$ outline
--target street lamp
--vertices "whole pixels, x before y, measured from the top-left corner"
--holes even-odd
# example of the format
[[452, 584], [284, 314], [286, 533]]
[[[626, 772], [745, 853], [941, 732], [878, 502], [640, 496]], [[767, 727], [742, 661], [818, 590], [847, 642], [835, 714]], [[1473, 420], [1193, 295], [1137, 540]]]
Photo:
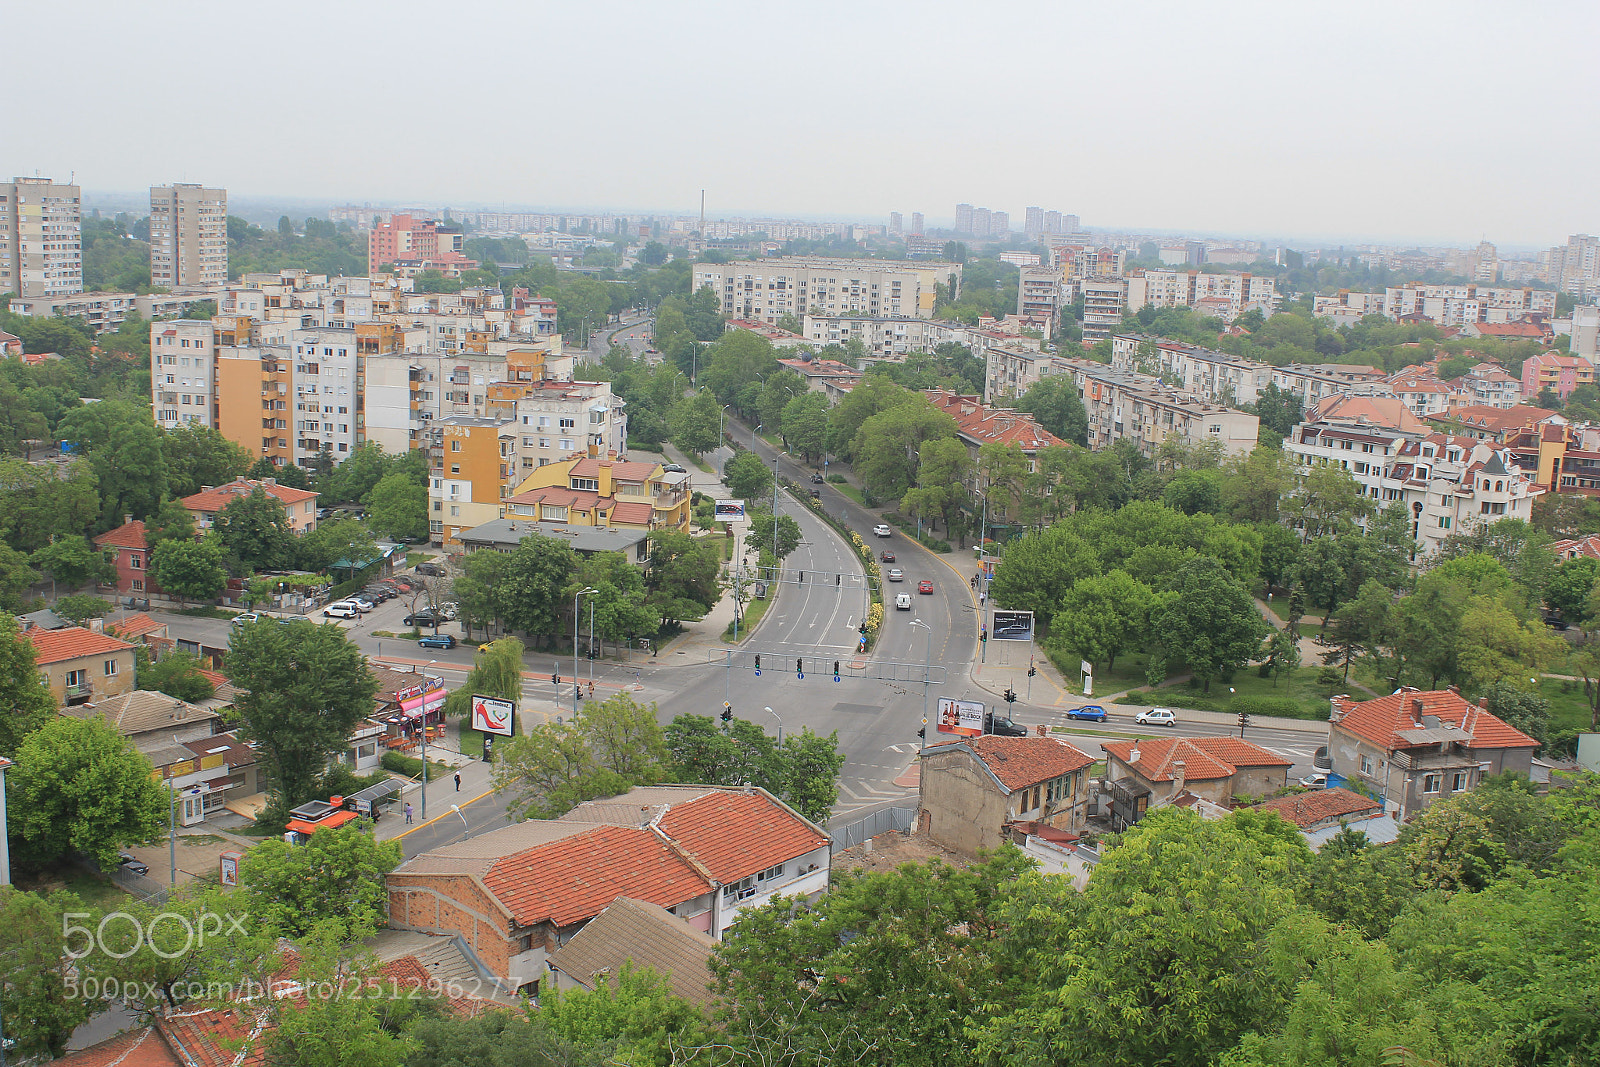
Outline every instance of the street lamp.
[[767, 714], [772, 715], [777, 722], [778, 731], [777, 736], [777, 744], [781, 747], [783, 740], [783, 725], [781, 720], [770, 706], [763, 708]]
[[719, 413], [719, 440], [718, 444], [720, 448], [724, 440], [724, 421], [726, 412], [731, 405], [724, 405]]
[[[578, 648], [580, 617], [579, 610], [579, 600], [582, 596], [592, 594], [598, 591], [592, 587], [585, 587], [574, 594], [573, 679], [575, 689], [574, 698], [574, 715], [579, 712], [578, 681], [579, 673], [578, 666]], [[559, 706], [559, 692], [557, 698]]]
[[932, 629], [930, 625], [918, 619], [912, 619], [910, 625], [914, 627], [923, 627], [927, 632], [925, 658], [924, 687], [924, 696], [922, 714], [923, 724], [922, 751], [926, 750], [926, 730], [928, 711], [929, 690], [931, 679], [931, 649]]
[[756, 445], [758, 436], [760, 432], [764, 427], [764, 423], [758, 423], [752, 432], [752, 443], [751, 447], [752, 451], [756, 451]]
[[429, 775], [427, 758], [428, 712], [427, 702], [428, 684], [428, 670], [438, 661], [430, 660], [425, 664], [423, 672], [423, 697], [420, 736], [420, 756], [422, 767], [421, 779], [420, 812], [423, 821], [427, 822], [426, 805], [426, 787]]

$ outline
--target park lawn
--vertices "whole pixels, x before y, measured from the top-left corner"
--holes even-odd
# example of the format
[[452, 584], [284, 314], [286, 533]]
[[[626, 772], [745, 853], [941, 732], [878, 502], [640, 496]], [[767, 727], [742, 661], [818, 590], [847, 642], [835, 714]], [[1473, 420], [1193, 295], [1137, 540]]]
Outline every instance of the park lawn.
[[1272, 678], [1260, 678], [1253, 667], [1239, 672], [1231, 683], [1213, 681], [1209, 694], [1187, 682], [1165, 685], [1141, 698], [1138, 703], [1153, 703], [1179, 708], [1191, 708], [1229, 713], [1232, 696], [1240, 696], [1293, 699], [1300, 706], [1302, 719], [1326, 720], [1329, 710], [1329, 696], [1349, 688], [1343, 681], [1331, 686], [1317, 683], [1319, 667], [1303, 667], [1275, 683]]
[[1540, 680], [1539, 695], [1550, 701], [1549, 732], [1554, 735], [1567, 731], [1587, 729], [1591, 722], [1591, 713], [1584, 694], [1582, 681], [1545, 677]]
[[[1098, 694], [1114, 693], [1144, 685], [1149, 654], [1141, 652], [1120, 654], [1116, 660], [1114, 670], [1108, 672], [1103, 661], [1095, 664], [1092, 679], [1093, 687]], [[1063, 677], [1068, 691], [1082, 696], [1081, 671], [1082, 656], [1076, 653], [1064, 653], [1050, 656], [1047, 652], [1051, 661]]]
[[831, 483], [837, 490], [864, 507], [867, 506], [862, 492], [854, 485], [847, 483]]

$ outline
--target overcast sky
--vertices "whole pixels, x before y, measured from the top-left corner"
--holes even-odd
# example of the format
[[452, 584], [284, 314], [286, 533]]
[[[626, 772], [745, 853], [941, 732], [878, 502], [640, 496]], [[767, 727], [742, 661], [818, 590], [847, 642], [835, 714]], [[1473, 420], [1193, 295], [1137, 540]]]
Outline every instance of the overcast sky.
[[787, 2], [540, 0], [197, 2], [79, 0], [68, 17], [47, 3], [17, 5], [5, 17], [8, 106], [0, 116], [0, 174], [75, 175], [87, 191], [131, 191], [179, 180], [221, 185], [235, 195], [694, 212], [704, 187], [709, 215], [848, 216], [881, 222], [892, 209], [948, 225], [958, 201], [1010, 211], [1016, 229], [1028, 204], [1079, 214], [1087, 226], [1269, 236], [1545, 246], [1600, 228], [1600, 78], [1590, 57], [1600, 24], [1600, 3], [1303, 3], [943, 0]]

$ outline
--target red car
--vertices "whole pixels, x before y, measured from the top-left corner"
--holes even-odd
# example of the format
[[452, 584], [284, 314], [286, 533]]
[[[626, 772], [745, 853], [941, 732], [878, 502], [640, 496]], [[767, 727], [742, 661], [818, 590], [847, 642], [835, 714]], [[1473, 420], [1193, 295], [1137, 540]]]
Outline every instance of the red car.
[[932, 594], [934, 591], [933, 583], [929, 580], [924, 579], [918, 583], [918, 594]]
[[881, 562], [895, 562], [896, 558], [894, 552], [885, 550], [880, 555]]

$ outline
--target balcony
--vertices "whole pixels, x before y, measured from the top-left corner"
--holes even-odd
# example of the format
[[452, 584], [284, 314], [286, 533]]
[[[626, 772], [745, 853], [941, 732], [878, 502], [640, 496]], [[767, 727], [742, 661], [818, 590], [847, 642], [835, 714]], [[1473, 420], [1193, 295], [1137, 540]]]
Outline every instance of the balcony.
[[66, 704], [70, 706], [85, 703], [93, 697], [92, 683], [82, 682], [65, 686], [64, 691], [64, 699]]

